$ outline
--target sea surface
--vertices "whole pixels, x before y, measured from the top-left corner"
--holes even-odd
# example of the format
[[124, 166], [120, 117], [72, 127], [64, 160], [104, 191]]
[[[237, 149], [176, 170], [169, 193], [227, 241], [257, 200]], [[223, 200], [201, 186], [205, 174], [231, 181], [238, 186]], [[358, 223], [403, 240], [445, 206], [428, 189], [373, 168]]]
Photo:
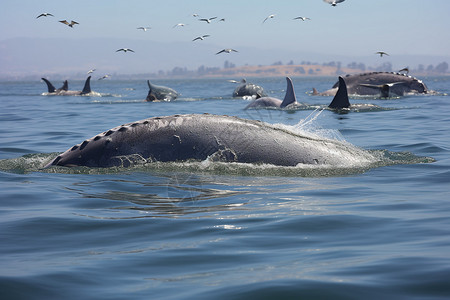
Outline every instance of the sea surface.
[[[169, 86], [181, 93], [180, 98], [172, 102], [149, 103], [144, 101], [148, 91], [146, 81], [93, 80], [90, 86], [102, 96], [45, 96], [46, 87], [43, 82], [0, 82], [0, 299], [450, 299], [450, 77], [421, 77], [436, 94], [387, 99], [351, 99], [351, 103], [371, 103], [382, 108], [341, 114], [323, 109], [332, 97], [311, 96], [309, 92], [315, 87], [320, 91], [328, 89], [338, 80], [333, 77], [293, 78], [298, 101], [306, 104], [295, 110], [243, 110], [250, 100], [233, 99], [231, 95], [236, 85], [223, 79], [152, 80], [153, 84]], [[355, 161], [347, 168], [281, 167], [204, 161], [200, 162], [156, 164], [131, 168], [99, 169], [62, 167], [43, 169], [43, 165], [60, 153], [92, 136], [119, 125], [151, 117], [193, 113], [223, 114], [258, 120], [353, 145], [379, 158], [374, 164]], [[285, 78], [248, 78], [251, 82], [261, 85], [271, 96], [283, 98], [286, 86]], [[69, 89], [82, 90], [83, 82], [69, 79]], [[53, 79], [54, 86], [59, 87], [63, 83]]]

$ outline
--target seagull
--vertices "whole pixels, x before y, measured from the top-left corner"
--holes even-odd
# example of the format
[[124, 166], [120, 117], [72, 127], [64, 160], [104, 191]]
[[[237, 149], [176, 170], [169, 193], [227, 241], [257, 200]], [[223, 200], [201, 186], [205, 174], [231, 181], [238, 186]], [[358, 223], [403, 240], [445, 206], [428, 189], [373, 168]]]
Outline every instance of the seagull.
[[192, 40], [193, 41], [200, 40], [204, 40], [205, 38], [211, 36], [209, 35], [201, 35], [203, 36], [199, 36]]
[[122, 51], [126, 53], [126, 52], [130, 51], [128, 52], [136, 52], [131, 49], [127, 48], [122, 48], [117, 50], [115, 51], [117, 52]]
[[304, 21], [307, 20], [311, 20], [311, 19], [307, 17], [302, 17], [300, 16], [293, 19], [294, 20], [300, 20]]
[[94, 72], [95, 70], [96, 72], [96, 69], [92, 69], [88, 71], [87, 74], [90, 74]]
[[405, 72], [407, 75], [409, 72], [409, 67], [406, 67], [398, 71], [398, 73], [403, 72]]
[[270, 15], [264, 19], [263, 23], [264, 23], [269, 19], [271, 19], [275, 17], [275, 15], [273, 14], [271, 15]]
[[111, 76], [107, 74], [108, 75], [101, 76], [103, 77], [98, 78], [98, 80], [102, 80], [107, 78]]
[[191, 15], [194, 17], [199, 17], [199, 14], [195, 13]]
[[67, 20], [61, 20], [63, 21], [59, 21], [59, 22], [69, 26], [70, 27], [74, 28], [73, 27], [74, 25], [79, 24], [78, 22], [71, 20], [70, 24]]
[[231, 49], [224, 49], [216, 53], [216, 55], [221, 53], [225, 53], [238, 52], [237, 50]]
[[208, 23], [209, 24], [210, 24], [212, 20], [216, 19], [218, 17], [213, 17], [211, 18], [207, 18], [209, 19], [205, 18], [199, 19], [199, 21], [204, 21]]
[[323, 1], [332, 5], [332, 6], [336, 6], [337, 4], [346, 1], [344, 0], [323, 0]]
[[43, 13], [36, 17], [37, 18], [51, 16], [55, 16], [53, 14], [49, 13]]
[[381, 51], [379, 51], [374, 54], [379, 54], [381, 58], [384, 54], [385, 55], [389, 56], [389, 54], [385, 52]]
[[143, 30], [144, 32], [152, 28], [150, 27], [138, 27], [137, 29]]
[[188, 24], [181, 23], [179, 23], [175, 25], [174, 24], [173, 28], [178, 27], [183, 27], [187, 25]]

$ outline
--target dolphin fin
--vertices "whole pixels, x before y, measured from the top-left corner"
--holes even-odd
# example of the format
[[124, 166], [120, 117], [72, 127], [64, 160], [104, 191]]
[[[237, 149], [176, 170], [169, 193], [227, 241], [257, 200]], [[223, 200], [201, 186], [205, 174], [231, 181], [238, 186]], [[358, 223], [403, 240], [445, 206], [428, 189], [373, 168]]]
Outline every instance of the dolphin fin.
[[55, 88], [52, 84], [51, 82], [44, 78], [40, 78], [47, 84], [48, 92], [49, 93], [54, 93], [56, 89]]
[[91, 92], [90, 82], [91, 76], [90, 76], [86, 79], [85, 84], [81, 93], [83, 96], [83, 94], [87, 94]]
[[286, 93], [283, 101], [280, 106], [280, 108], [283, 108], [291, 104], [296, 102], [296, 98], [293, 86], [292, 80], [288, 77], [286, 77], [287, 85]]
[[152, 86], [149, 80], [147, 80], [147, 82], [149, 89], [148, 94], [146, 98], [146, 101], [152, 101], [156, 100], [155, 96], [153, 95], [152, 94]]
[[61, 90], [67, 91], [68, 89], [68, 82], [66, 79], [63, 83], [63, 87], [62, 85], [61, 88], [58, 89]]
[[319, 93], [316, 88], [313, 87], [312, 91], [312, 95], [319, 95]]
[[339, 87], [332, 101], [329, 105], [328, 107], [334, 109], [350, 108], [350, 104], [348, 96], [347, 88], [346, 84], [344, 80], [340, 75], [339, 78]]

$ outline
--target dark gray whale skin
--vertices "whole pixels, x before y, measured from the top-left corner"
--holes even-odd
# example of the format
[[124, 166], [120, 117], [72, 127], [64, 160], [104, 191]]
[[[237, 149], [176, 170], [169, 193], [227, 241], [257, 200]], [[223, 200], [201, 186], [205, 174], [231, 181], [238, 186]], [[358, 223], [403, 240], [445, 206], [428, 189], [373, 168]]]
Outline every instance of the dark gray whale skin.
[[171, 101], [176, 99], [179, 95], [175, 90], [165, 86], [161, 86], [153, 84], [148, 80], [147, 81], [147, 85], [148, 83], [149, 90], [148, 94], [146, 98], [146, 101], [150, 102], [165, 101]]
[[252, 83], [247, 83], [246, 79], [242, 79], [241, 83], [237, 86], [233, 92], [232, 96], [235, 97], [254, 96], [259, 97], [263, 97], [268, 96], [264, 93], [264, 89], [260, 86]]
[[[425, 84], [422, 80], [401, 73], [387, 72], [372, 72], [368, 73], [364, 73], [351, 75], [347, 75], [343, 77], [347, 86], [348, 95], [367, 96], [392, 97], [409, 95], [412, 94], [425, 94], [430, 92]], [[339, 82], [336, 82], [331, 89], [321, 93], [313, 93], [317, 95], [334, 96], [339, 86]]]
[[46, 166], [61, 166], [72, 167], [76, 166], [99, 167], [128, 166], [141, 163], [195, 160], [204, 160], [208, 158], [215, 161], [250, 163], [260, 164], [264, 163], [282, 166], [294, 166], [298, 164], [318, 164], [341, 165], [365, 151], [334, 140], [315, 138], [300, 135], [263, 122], [243, 119], [237, 117], [206, 114], [189, 114], [160, 117], [155, 117], [119, 126], [97, 135], [74, 146], [58, 156]]

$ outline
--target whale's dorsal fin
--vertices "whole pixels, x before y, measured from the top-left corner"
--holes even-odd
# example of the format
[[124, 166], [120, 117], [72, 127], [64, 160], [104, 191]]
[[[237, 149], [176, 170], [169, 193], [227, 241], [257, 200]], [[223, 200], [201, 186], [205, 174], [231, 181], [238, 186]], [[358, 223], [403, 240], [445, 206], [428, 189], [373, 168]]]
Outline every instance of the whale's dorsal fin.
[[91, 92], [90, 82], [91, 76], [90, 76], [86, 79], [85, 84], [81, 93], [82, 94], [87, 94]]
[[68, 89], [68, 82], [66, 79], [63, 83], [63, 87], [62, 85], [61, 88], [58, 89], [61, 90], [67, 91]]
[[152, 93], [152, 86], [149, 80], [147, 80], [147, 82], [149, 89], [148, 94], [146, 98], [146, 101], [155, 101], [156, 99], [154, 95]]
[[47, 84], [48, 92], [49, 93], [54, 93], [56, 89], [55, 88], [52, 84], [51, 82], [44, 78], [40, 78]]
[[336, 109], [349, 108], [350, 106], [347, 89], [345, 82], [343, 78], [339, 76], [339, 87], [332, 101], [329, 105], [328, 107], [331, 108]]
[[291, 104], [296, 102], [296, 98], [293, 86], [292, 80], [288, 77], [286, 77], [287, 84], [286, 93], [283, 101], [280, 106], [280, 108], [283, 108]]

